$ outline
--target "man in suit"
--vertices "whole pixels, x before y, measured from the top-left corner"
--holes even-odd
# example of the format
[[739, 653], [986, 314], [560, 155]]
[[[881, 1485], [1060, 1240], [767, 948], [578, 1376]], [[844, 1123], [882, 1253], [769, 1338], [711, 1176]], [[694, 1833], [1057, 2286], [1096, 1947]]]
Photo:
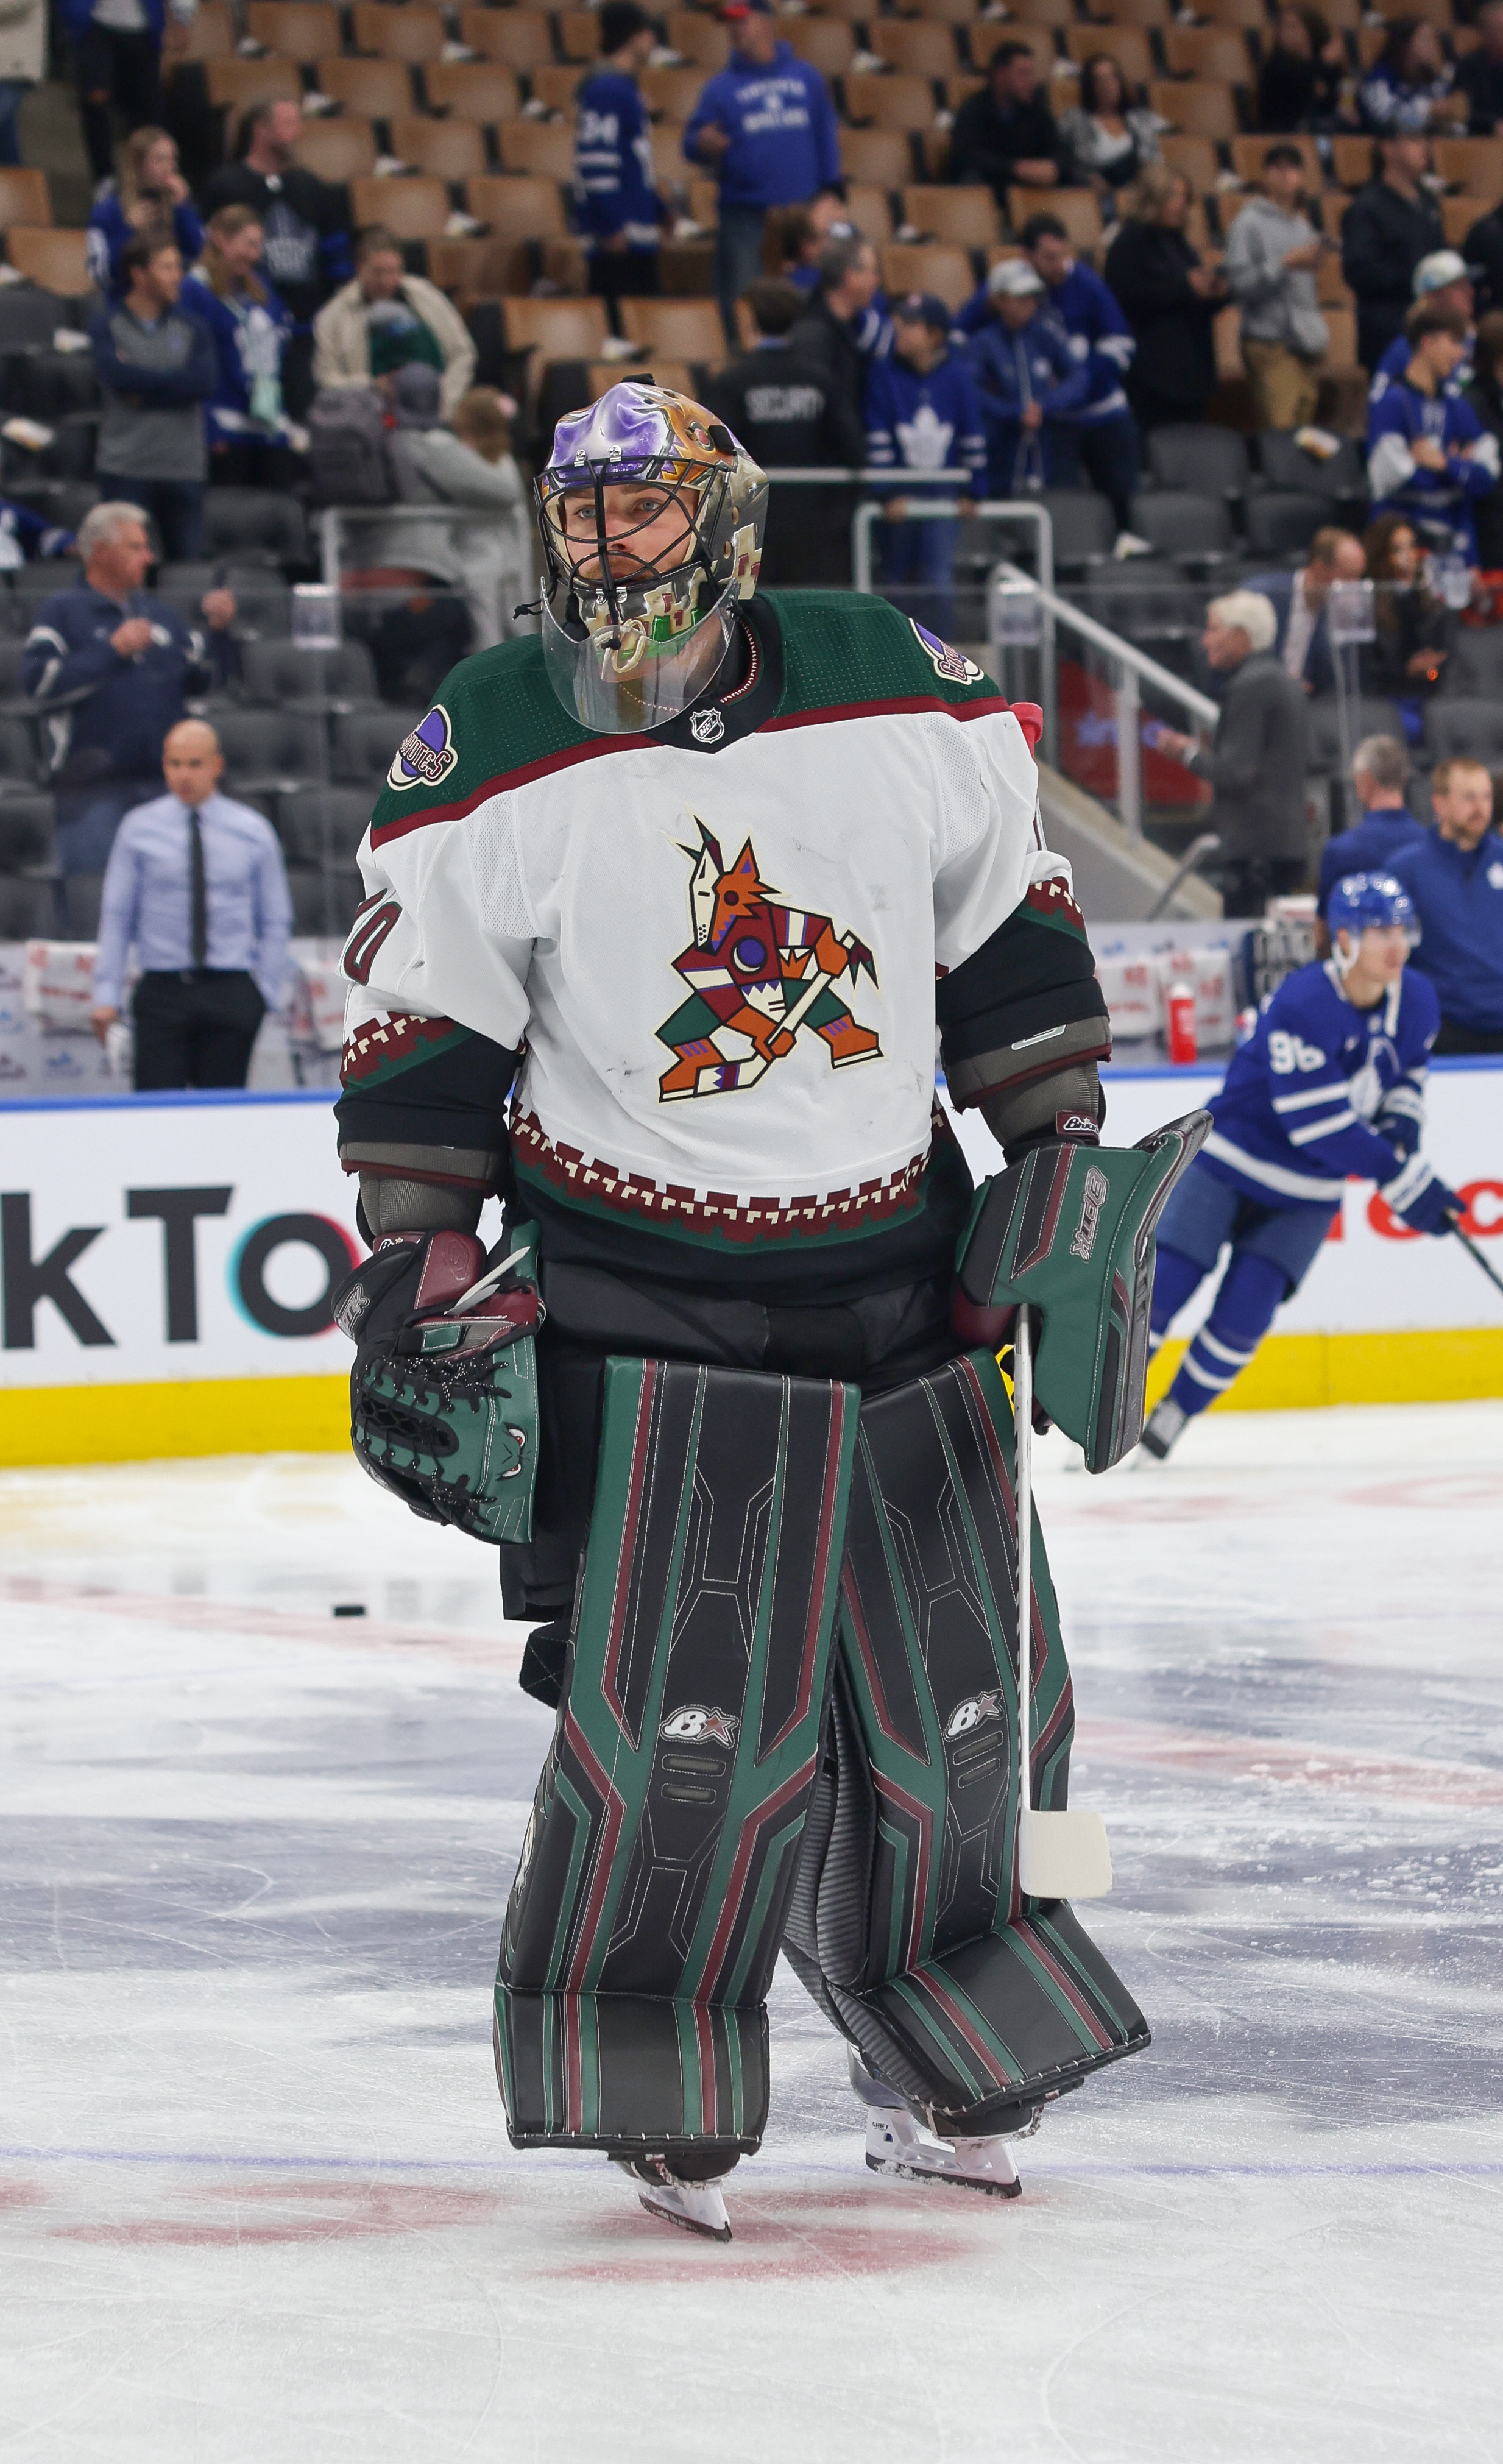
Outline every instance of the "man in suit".
[[1328, 629], [1327, 605], [1333, 583], [1362, 580], [1365, 570], [1365, 552], [1359, 538], [1336, 526], [1326, 526], [1312, 539], [1307, 566], [1293, 573], [1272, 572], [1249, 578], [1244, 587], [1267, 597], [1274, 610], [1277, 626], [1273, 652], [1287, 672], [1313, 698], [1335, 693], [1337, 680]]

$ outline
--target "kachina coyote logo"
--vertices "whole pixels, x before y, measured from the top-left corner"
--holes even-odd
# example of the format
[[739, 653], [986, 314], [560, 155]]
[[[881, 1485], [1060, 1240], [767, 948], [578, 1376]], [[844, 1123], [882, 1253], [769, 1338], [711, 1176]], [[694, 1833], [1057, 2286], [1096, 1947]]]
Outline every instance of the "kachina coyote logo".
[[675, 1057], [658, 1084], [661, 1102], [743, 1089], [758, 1083], [775, 1063], [793, 1051], [802, 1029], [823, 1039], [834, 1068], [881, 1056], [878, 1036], [857, 1023], [831, 986], [843, 977], [853, 994], [862, 969], [877, 981], [873, 953], [852, 935], [837, 935], [829, 917], [788, 907], [763, 880], [750, 838], [728, 868], [718, 842], [696, 815], [691, 815], [701, 844], [681, 848], [694, 865], [688, 893], [694, 939], [672, 962], [691, 987], [690, 997], [656, 1031]]

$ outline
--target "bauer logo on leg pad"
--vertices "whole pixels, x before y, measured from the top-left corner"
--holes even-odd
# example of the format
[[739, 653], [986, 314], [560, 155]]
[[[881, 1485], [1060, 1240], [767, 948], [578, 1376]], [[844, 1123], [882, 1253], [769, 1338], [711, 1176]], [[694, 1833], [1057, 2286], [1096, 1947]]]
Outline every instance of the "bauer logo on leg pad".
[[456, 767], [458, 756], [452, 739], [452, 726], [449, 714], [442, 705], [435, 705], [413, 732], [404, 739], [392, 760], [387, 776], [387, 785], [401, 792], [421, 783], [436, 787]]
[[944, 1738], [947, 1743], [968, 1733], [988, 1720], [1002, 1718], [1003, 1712], [1000, 1689], [993, 1689], [964, 1699], [955, 1706], [945, 1724]]
[[1094, 1166], [1086, 1175], [1079, 1221], [1070, 1246], [1070, 1255], [1088, 1263], [1094, 1247], [1102, 1206], [1110, 1196], [1110, 1185], [1105, 1175]]
[[659, 1734], [665, 1739], [680, 1743], [718, 1743], [734, 1748], [740, 1726], [740, 1716], [728, 1713], [716, 1706], [690, 1705], [674, 1711], [661, 1725]]

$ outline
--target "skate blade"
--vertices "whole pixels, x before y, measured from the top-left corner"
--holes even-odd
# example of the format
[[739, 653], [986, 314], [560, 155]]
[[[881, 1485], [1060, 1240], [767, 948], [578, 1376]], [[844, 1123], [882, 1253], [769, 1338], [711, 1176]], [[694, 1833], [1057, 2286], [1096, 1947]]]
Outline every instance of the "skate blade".
[[990, 2183], [928, 2171], [895, 2160], [881, 2159], [868, 2153], [865, 2160], [868, 2168], [880, 2175], [913, 2182], [927, 2187], [941, 2187], [964, 2190], [989, 2197], [1011, 2199], [1023, 2194], [1021, 2179], [1009, 2184]]
[[646, 2188], [638, 2189], [639, 2204], [650, 2216], [674, 2225], [697, 2237], [707, 2239], [722, 2245], [730, 2242], [733, 2237], [729, 2221], [721, 2230], [702, 2224], [686, 2216], [668, 2206], [658, 2204]]

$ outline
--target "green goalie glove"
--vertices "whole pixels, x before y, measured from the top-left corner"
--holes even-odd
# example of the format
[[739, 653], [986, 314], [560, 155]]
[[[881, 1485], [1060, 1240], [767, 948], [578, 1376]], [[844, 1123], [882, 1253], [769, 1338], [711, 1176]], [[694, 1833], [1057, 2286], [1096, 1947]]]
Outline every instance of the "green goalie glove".
[[996, 1350], [1008, 1340], [1016, 1307], [1026, 1304], [1039, 1312], [1034, 1389], [1041, 1407], [1084, 1451], [1089, 1471], [1103, 1472], [1138, 1443], [1142, 1428], [1157, 1223], [1174, 1186], [1208, 1133], [1210, 1114], [1198, 1111], [1155, 1132], [1131, 1149], [1050, 1143], [1036, 1148], [980, 1188], [959, 1251], [954, 1324], [965, 1341]]

